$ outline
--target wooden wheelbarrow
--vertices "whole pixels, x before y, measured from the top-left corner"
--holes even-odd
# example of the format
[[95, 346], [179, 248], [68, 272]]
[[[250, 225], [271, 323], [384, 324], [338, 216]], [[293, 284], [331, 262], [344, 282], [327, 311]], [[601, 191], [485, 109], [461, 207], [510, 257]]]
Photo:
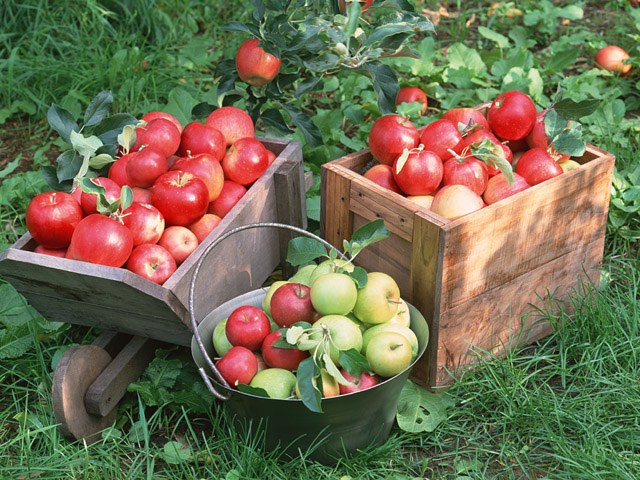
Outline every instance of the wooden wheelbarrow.
[[[306, 228], [305, 188], [301, 144], [288, 140], [261, 139], [267, 148], [277, 154], [277, 158], [212, 232], [163, 285], [154, 284], [125, 269], [109, 267], [33, 253], [35, 243], [28, 233], [0, 255], [0, 275], [11, 284], [48, 320], [97, 327], [104, 330], [91, 345], [74, 346], [65, 352], [54, 373], [52, 395], [55, 417], [62, 435], [91, 442], [100, 438], [100, 432], [115, 420], [118, 403], [126, 393], [128, 385], [140, 375], [154, 356], [156, 348], [164, 344], [190, 346], [192, 335], [188, 306], [189, 287], [195, 266], [208, 245], [227, 232], [245, 224], [278, 222]], [[202, 264], [202, 271], [208, 273], [196, 287], [193, 312], [199, 319], [226, 301], [260, 287], [279, 266], [284, 266], [288, 242], [293, 233], [282, 230], [258, 229], [248, 230], [221, 244]]]

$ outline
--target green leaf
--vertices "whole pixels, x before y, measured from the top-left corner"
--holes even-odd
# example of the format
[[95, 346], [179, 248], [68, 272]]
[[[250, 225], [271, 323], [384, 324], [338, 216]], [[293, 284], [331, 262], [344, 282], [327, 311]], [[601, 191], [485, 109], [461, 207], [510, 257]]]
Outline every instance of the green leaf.
[[269, 126], [286, 135], [294, 132], [288, 127], [286, 122], [281, 112], [275, 108], [271, 108], [266, 110], [262, 113], [261, 118], [265, 125]]
[[[321, 401], [322, 397], [321, 390], [321, 384], [320, 369], [314, 362], [312, 356], [299, 363], [297, 373], [297, 379], [301, 400], [306, 407], [313, 412], [318, 413], [322, 413]], [[320, 385], [316, 386], [312, 380], [317, 377], [317, 383]]]
[[322, 243], [315, 239], [307, 237], [297, 237], [290, 240], [288, 244], [287, 262], [294, 266], [299, 266], [313, 261], [319, 257], [327, 257], [327, 252], [326, 248]]
[[492, 168], [497, 168], [504, 174], [511, 186], [514, 182], [513, 167], [509, 161], [504, 157], [504, 151], [500, 145], [496, 145], [485, 137], [479, 144], [471, 144], [470, 148], [471, 154], [479, 160], [483, 161]]
[[34, 341], [33, 336], [27, 324], [21, 326], [9, 329], [0, 329], [0, 360], [16, 358], [20, 357], [29, 351]]
[[323, 88], [324, 82], [321, 77], [309, 77], [300, 83], [297, 87], [295, 93], [295, 97], [298, 98], [308, 92], [313, 91], [321, 90]]
[[558, 135], [564, 131], [567, 126], [567, 119], [558, 114], [555, 109], [551, 108], [546, 113], [544, 118], [544, 122], [545, 132], [549, 140], [550, 145]]
[[193, 456], [192, 448], [177, 441], [169, 441], [164, 446], [160, 454], [160, 456], [166, 463], [174, 465], [189, 461]]
[[554, 109], [560, 114], [567, 119], [576, 120], [582, 117], [589, 115], [597, 110], [600, 104], [600, 100], [595, 99], [585, 100], [577, 102], [567, 98], [558, 101], [554, 106]]
[[113, 97], [111, 92], [103, 91], [94, 97], [85, 112], [84, 117], [84, 125], [87, 127], [99, 124], [107, 115], [113, 102]]
[[259, 39], [260, 35], [260, 30], [255, 26], [251, 24], [246, 24], [238, 22], [230, 22], [223, 27], [224, 30], [240, 32], [249, 34]]
[[582, 128], [580, 124], [574, 124], [559, 134], [555, 139], [552, 144], [556, 151], [566, 155], [578, 157], [583, 155], [586, 149], [586, 143], [582, 137]]
[[99, 169], [114, 162], [114, 158], [110, 155], [106, 154], [99, 154], [89, 159], [89, 164], [90, 168], [95, 169]]
[[122, 185], [121, 189], [119, 201], [119, 208], [124, 211], [133, 203], [133, 199], [134, 197], [132, 189], [127, 185]]
[[360, 67], [355, 70], [368, 77], [372, 80], [374, 90], [376, 94], [378, 104], [380, 111], [384, 114], [395, 113], [395, 100], [399, 87], [396, 74], [390, 66], [379, 62], [371, 62]]
[[[386, 48], [397, 48], [404, 38], [415, 33], [412, 26], [406, 23], [397, 23], [395, 24], [388, 24], [377, 27], [368, 37], [364, 44], [366, 46], [382, 45]], [[395, 43], [393, 41], [395, 37]]]
[[321, 211], [321, 199], [320, 195], [314, 195], [306, 198], [306, 205], [307, 217], [312, 220], [319, 222], [321, 218], [320, 219]]
[[56, 174], [59, 182], [63, 182], [67, 180], [71, 180], [75, 178], [82, 166], [83, 162], [83, 158], [74, 151], [72, 150], [67, 150], [60, 155], [56, 160], [57, 164]]
[[80, 129], [74, 118], [70, 112], [54, 104], [52, 104], [47, 113], [47, 119], [49, 124], [60, 136], [65, 142], [70, 142], [70, 133], [74, 131], [76, 132], [80, 130]]
[[433, 432], [437, 426], [447, 419], [447, 410], [455, 405], [453, 401], [446, 393], [432, 393], [408, 380], [402, 390], [399, 401], [396, 417], [399, 426], [402, 430], [413, 433]]
[[138, 123], [138, 119], [127, 113], [119, 113], [107, 117], [94, 127], [93, 132], [104, 144], [113, 144], [117, 142], [118, 137], [126, 126], [132, 126]]
[[290, 105], [284, 105], [284, 108], [291, 118], [291, 122], [297, 127], [302, 134], [309, 147], [316, 147], [323, 144], [323, 138], [321, 133], [317, 126], [313, 122], [310, 117]]
[[362, 267], [356, 266], [352, 272], [344, 272], [353, 279], [356, 284], [357, 288], [364, 288], [368, 282], [368, 278], [366, 270]]
[[241, 384], [241, 383], [237, 385], [238, 390], [241, 392], [257, 396], [269, 398], [269, 394], [263, 388], [255, 387], [245, 384]]
[[362, 9], [360, 2], [349, 2], [347, 10], [347, 22], [344, 26], [343, 29], [345, 37], [348, 39], [353, 36], [358, 26], [361, 13]]
[[72, 131], [70, 135], [70, 141], [75, 150], [82, 156], [87, 159], [95, 155], [96, 151], [103, 145], [102, 141], [96, 136], [93, 135], [86, 137], [80, 133]]
[[198, 103], [198, 100], [192, 96], [189, 92], [182, 88], [174, 88], [169, 92], [167, 105], [164, 110], [168, 113], [172, 114], [184, 126], [192, 120], [192, 112], [194, 108]]
[[507, 49], [510, 43], [508, 38], [503, 35], [488, 28], [483, 26], [479, 26], [478, 31], [482, 36], [493, 42], [497, 44], [500, 49]]
[[126, 125], [122, 130], [122, 131], [117, 137], [117, 144], [123, 147], [125, 153], [129, 153], [130, 149], [135, 143], [136, 135], [135, 130], [136, 130], [134, 125]]
[[363, 248], [374, 243], [382, 240], [388, 237], [390, 233], [386, 226], [384, 224], [384, 219], [379, 218], [365, 224], [352, 233], [351, 242], [359, 244]]
[[351, 349], [347, 350], [343, 350], [339, 351], [339, 364], [352, 375], [359, 375], [364, 372], [370, 372], [371, 368], [365, 356], [359, 351], [355, 349]]
[[286, 342], [292, 345], [295, 345], [302, 335], [304, 333], [305, 329], [299, 326], [293, 326], [286, 330]]
[[331, 376], [340, 384], [346, 386], [352, 386], [353, 383], [344, 378], [344, 377], [335, 364], [328, 353], [323, 353], [322, 358], [325, 368], [329, 374]]
[[89, 178], [85, 177], [79, 181], [79, 185], [83, 192], [100, 196], [100, 195], [105, 196], [106, 194], [106, 189], [102, 186], [96, 183], [94, 179]]

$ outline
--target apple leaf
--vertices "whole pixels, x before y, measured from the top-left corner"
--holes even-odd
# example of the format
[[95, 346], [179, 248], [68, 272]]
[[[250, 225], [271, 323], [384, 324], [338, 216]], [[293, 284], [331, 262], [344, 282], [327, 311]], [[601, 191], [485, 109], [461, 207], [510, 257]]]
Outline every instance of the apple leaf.
[[133, 192], [131, 188], [127, 185], [123, 185], [121, 189], [120, 197], [119, 202], [119, 208], [123, 211], [127, 209], [133, 202]]
[[556, 151], [562, 154], [573, 156], [579, 156], [583, 155], [586, 149], [586, 143], [582, 137], [582, 128], [581, 124], [574, 122], [569, 122], [568, 128], [562, 131], [554, 140], [552, 144]]
[[584, 100], [577, 102], [568, 98], [565, 98], [555, 103], [554, 108], [557, 111], [566, 118], [573, 119], [577, 119], [589, 115], [597, 110], [600, 104], [600, 100], [592, 99]]
[[267, 392], [262, 388], [255, 387], [245, 384], [241, 384], [241, 383], [237, 385], [239, 391], [245, 393], [257, 396], [270, 398]]
[[[309, 330], [304, 333], [298, 340], [295, 347], [303, 351], [309, 351], [316, 348], [323, 339], [316, 334], [318, 333], [317, 329], [315, 330]], [[273, 344], [276, 345], [277, 341]], [[312, 335], [315, 333], [316, 335]]]
[[402, 430], [413, 433], [433, 432], [440, 423], [447, 419], [447, 409], [454, 406], [454, 401], [445, 393], [432, 393], [408, 380], [401, 391], [396, 417], [399, 426]]
[[370, 372], [371, 368], [365, 356], [359, 351], [355, 349], [351, 349], [347, 350], [343, 350], [339, 351], [339, 364], [352, 375], [359, 375], [364, 372]]
[[82, 166], [83, 158], [74, 151], [70, 149], [65, 151], [57, 157], [56, 163], [57, 161], [56, 175], [59, 182], [65, 182], [63, 181], [74, 179]]
[[403, 168], [408, 158], [409, 154], [409, 149], [405, 148], [396, 163], [396, 174], [399, 174]]
[[79, 185], [83, 192], [92, 194], [97, 195], [105, 195], [106, 191], [104, 187], [96, 183], [92, 179], [84, 177], [80, 180]]
[[321, 356], [327, 371], [339, 384], [346, 386], [353, 386], [353, 383], [344, 378], [344, 377], [335, 364], [331, 358], [329, 354], [325, 353]]
[[107, 115], [113, 102], [113, 97], [111, 93], [112, 92], [102, 91], [93, 98], [84, 114], [84, 126], [93, 126], [99, 124]]
[[344, 248], [345, 253], [349, 255], [351, 259], [355, 258], [363, 249], [372, 244], [382, 240], [388, 237], [390, 233], [386, 226], [384, 224], [384, 220], [380, 218], [367, 223], [355, 231], [352, 235], [351, 241], [345, 243]]
[[552, 144], [557, 137], [564, 131], [567, 126], [567, 120], [562, 116], [554, 109], [550, 108], [545, 115], [544, 122], [545, 132], [549, 140], [549, 143]]
[[290, 240], [288, 244], [287, 261], [294, 266], [299, 266], [313, 261], [319, 257], [328, 257], [326, 248], [322, 243], [315, 239], [307, 237], [297, 237]]
[[305, 329], [299, 326], [292, 326], [291, 328], [287, 329], [286, 334], [286, 342], [292, 345], [295, 345], [300, 338], [304, 333]]
[[480, 143], [471, 144], [470, 148], [471, 154], [479, 160], [483, 161], [489, 166], [493, 168], [497, 168], [504, 174], [508, 181], [509, 185], [514, 184], [513, 168], [511, 164], [504, 156], [504, 152], [501, 146], [497, 145], [485, 137]]
[[[297, 375], [297, 381], [301, 399], [304, 405], [313, 412], [318, 413], [322, 413], [321, 401], [322, 397], [320, 388], [322, 387], [320, 372], [320, 368], [315, 363], [312, 357], [309, 357], [298, 364]], [[320, 385], [318, 388], [313, 381], [314, 377], [317, 377], [317, 381]]]
[[356, 284], [357, 288], [363, 288], [366, 286], [368, 279], [367, 272], [363, 267], [356, 266], [352, 272], [344, 272], [353, 279]]
[[73, 131], [78, 132], [80, 129], [73, 116], [69, 111], [55, 104], [52, 104], [47, 113], [47, 119], [49, 124], [60, 136], [65, 142], [70, 142], [70, 135]]
[[114, 158], [105, 153], [101, 153], [89, 159], [89, 167], [96, 169], [100, 169], [107, 165], [114, 162]]

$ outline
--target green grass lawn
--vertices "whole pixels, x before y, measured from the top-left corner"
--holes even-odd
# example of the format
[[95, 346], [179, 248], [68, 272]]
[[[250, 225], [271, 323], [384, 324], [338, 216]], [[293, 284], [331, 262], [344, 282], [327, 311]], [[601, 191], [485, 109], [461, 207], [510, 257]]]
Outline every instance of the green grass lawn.
[[[446, 10], [433, 17], [436, 34], [414, 39], [423, 59], [389, 59], [402, 84], [420, 86], [429, 94], [430, 112], [416, 123], [426, 123], [448, 107], [478, 105], [508, 87], [527, 90], [540, 106], [547, 106], [559, 85], [575, 101], [598, 100], [598, 111], [581, 119], [586, 140], [616, 155], [616, 169], [600, 289], [587, 288], [573, 299], [571, 309], [548, 315], [555, 328], [552, 335], [532, 345], [509, 352], [504, 358], [484, 359], [479, 367], [464, 373], [444, 394], [453, 401], [446, 418], [432, 433], [411, 434], [395, 428], [383, 446], [358, 452], [329, 467], [311, 461], [307, 451], [292, 459], [261, 450], [261, 440], [236, 432], [223, 404], [212, 401], [185, 348], [162, 351], [120, 404], [116, 421], [95, 445], [69, 441], [59, 434], [53, 414], [51, 385], [54, 368], [67, 347], [91, 342], [97, 331], [48, 322], [0, 278], [0, 479], [179, 479], [348, 478], [517, 479], [640, 479], [640, 313], [639, 302], [640, 172], [636, 154], [640, 136], [637, 41], [640, 35], [640, 11], [623, 1], [504, 1], [495, 14], [488, 16], [488, 2], [440, 2]], [[217, 85], [212, 72], [218, 62], [232, 57], [244, 34], [222, 30], [229, 21], [247, 21], [254, 7], [246, 0], [229, 9], [225, 3], [200, 0], [107, 0], [78, 3], [8, 0], [0, 11], [0, 224], [0, 243], [4, 249], [25, 232], [23, 213], [31, 196], [47, 188], [39, 169], [54, 162], [63, 145], [46, 124], [47, 109], [54, 102], [79, 115], [98, 91], [113, 91], [116, 109], [138, 115], [154, 109], [165, 109], [188, 118], [192, 105], [215, 102]], [[310, 115], [325, 140], [323, 146], [304, 145], [305, 168], [315, 174], [316, 184], [308, 193], [310, 226], [317, 227], [318, 171], [322, 163], [365, 146], [371, 119], [378, 114], [370, 81], [359, 75], [343, 72], [328, 79], [322, 91], [290, 100]], [[626, 78], [593, 69], [592, 55], [608, 42], [629, 50], [635, 70]], [[437, 12], [436, 2], [420, 1], [419, 8]], [[261, 133], [275, 134], [269, 123], [258, 123]]]

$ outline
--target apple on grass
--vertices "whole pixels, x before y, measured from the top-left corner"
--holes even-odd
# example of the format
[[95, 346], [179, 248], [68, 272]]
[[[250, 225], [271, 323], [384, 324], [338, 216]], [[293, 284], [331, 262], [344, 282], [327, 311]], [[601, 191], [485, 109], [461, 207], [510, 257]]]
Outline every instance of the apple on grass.
[[270, 301], [270, 313], [273, 320], [281, 327], [289, 327], [295, 323], [300, 322], [305, 322], [312, 323], [315, 319], [317, 314], [311, 301], [310, 287], [299, 283], [288, 282], [276, 290], [273, 294]]
[[233, 346], [227, 339], [225, 331], [227, 320], [226, 318], [219, 322], [215, 327], [212, 336], [212, 342], [217, 356], [222, 356], [226, 354]]
[[353, 313], [358, 319], [367, 324], [378, 324], [387, 322], [396, 314], [400, 301], [400, 292], [399, 287], [394, 279], [389, 275], [383, 272], [369, 272], [367, 275], [367, 283], [363, 288], [357, 289], [357, 295], [356, 302], [353, 308]]
[[258, 359], [251, 350], [242, 346], [234, 346], [214, 364], [222, 376], [232, 388], [237, 388], [237, 384], [249, 384], [258, 371]]
[[158, 244], [144, 243], [135, 247], [131, 253], [125, 266], [129, 270], [153, 282], [161, 285], [174, 273], [177, 267], [175, 260], [169, 251]]
[[272, 345], [282, 338], [282, 330], [277, 330], [267, 335], [262, 344], [261, 350], [265, 363], [270, 367], [280, 368], [292, 371], [297, 370], [299, 363], [309, 356], [309, 353], [295, 348], [281, 348]]
[[264, 340], [271, 331], [271, 324], [267, 316], [264, 311], [257, 307], [249, 305], [244, 305], [235, 309], [229, 316], [225, 327], [225, 331], [227, 338], [232, 345], [245, 347], [253, 351], [259, 350]]
[[175, 260], [178, 266], [183, 263], [186, 259], [198, 246], [198, 241], [196, 236], [192, 231], [185, 227], [181, 226], [170, 226], [164, 230], [157, 244], [168, 250]]
[[249, 385], [256, 388], [261, 388], [266, 391], [270, 398], [286, 399], [295, 395], [296, 377], [291, 371], [279, 368], [267, 368], [259, 372], [254, 376]]
[[412, 359], [412, 350], [410, 342], [406, 337], [399, 333], [393, 332], [386, 332], [373, 336], [368, 344], [365, 355], [373, 372], [385, 378], [395, 376], [410, 366]]
[[363, 372], [358, 375], [354, 375], [343, 369], [340, 370], [342, 376], [352, 385], [339, 385], [340, 395], [353, 393], [370, 388], [380, 383], [380, 379], [377, 375], [373, 375], [367, 372]]
[[310, 288], [311, 301], [314, 308], [320, 315], [328, 315], [332, 314], [345, 315], [352, 311], [356, 303], [358, 294], [357, 288], [353, 279], [344, 273], [327, 273], [314, 280]]

